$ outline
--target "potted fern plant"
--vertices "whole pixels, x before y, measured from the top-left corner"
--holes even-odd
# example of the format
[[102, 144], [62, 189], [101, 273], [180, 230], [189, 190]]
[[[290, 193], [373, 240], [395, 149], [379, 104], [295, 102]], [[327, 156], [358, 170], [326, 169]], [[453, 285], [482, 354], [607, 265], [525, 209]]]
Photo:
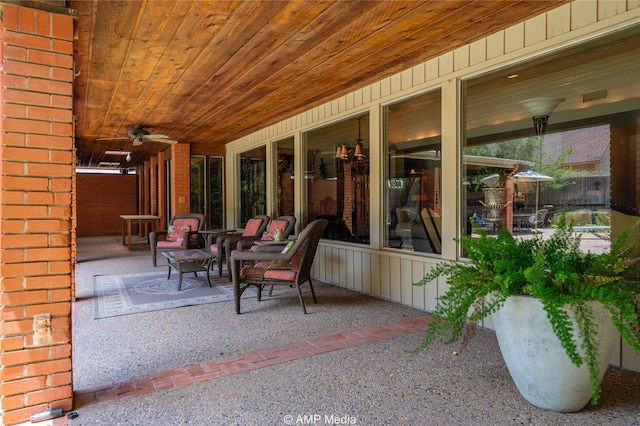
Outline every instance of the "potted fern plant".
[[[449, 288], [440, 298], [432, 314], [432, 320], [421, 343], [414, 351], [423, 351], [436, 340], [449, 345], [462, 339], [464, 343], [477, 323], [492, 315], [500, 348], [510, 373], [521, 394], [532, 404], [545, 409], [562, 412], [579, 411], [591, 400], [596, 405], [601, 391], [600, 384], [610, 358], [616, 329], [640, 357], [640, 289], [638, 269], [638, 251], [637, 226], [623, 231], [611, 244], [610, 251], [599, 254], [581, 252], [579, 238], [574, 235], [571, 225], [563, 214], [554, 233], [545, 239], [541, 234], [528, 239], [516, 239], [505, 229], [492, 236], [477, 228], [479, 239], [463, 235], [457, 242], [466, 249], [469, 262], [440, 262], [414, 285], [423, 286], [440, 277], [446, 277]], [[557, 350], [549, 348], [552, 343], [560, 345], [560, 361], [549, 359]], [[568, 364], [568, 373], [561, 372], [561, 364]], [[551, 337], [539, 337], [538, 333], [551, 332]], [[559, 386], [550, 382], [555, 379], [561, 380]], [[532, 383], [539, 378], [542, 383]]]

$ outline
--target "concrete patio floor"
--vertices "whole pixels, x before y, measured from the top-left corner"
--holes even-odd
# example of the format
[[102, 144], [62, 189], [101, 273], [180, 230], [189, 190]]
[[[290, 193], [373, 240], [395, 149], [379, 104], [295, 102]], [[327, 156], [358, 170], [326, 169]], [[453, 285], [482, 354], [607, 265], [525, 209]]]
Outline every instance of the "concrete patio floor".
[[504, 364], [493, 332], [481, 330], [462, 353], [457, 346], [436, 345], [420, 355], [405, 352], [420, 343], [428, 317], [421, 311], [323, 283], [315, 285], [319, 304], [307, 303], [309, 315], [302, 315], [295, 291], [284, 287], [274, 292], [274, 296], [259, 303], [254, 299], [243, 300], [243, 315], [236, 315], [231, 301], [100, 319], [93, 319], [92, 281], [94, 275], [166, 270], [163, 258], [156, 269], [151, 264], [149, 249], [142, 244], [131, 252], [121, 245], [120, 236], [78, 239], [77, 300], [74, 306], [74, 383], [76, 420], [61, 418], [48, 422], [54, 425], [281, 425], [293, 424], [430, 425], [640, 425], [640, 374], [615, 368], [608, 369], [603, 384], [603, 393], [599, 406], [589, 406], [577, 413], [563, 414], [544, 411], [527, 403], [517, 391]]

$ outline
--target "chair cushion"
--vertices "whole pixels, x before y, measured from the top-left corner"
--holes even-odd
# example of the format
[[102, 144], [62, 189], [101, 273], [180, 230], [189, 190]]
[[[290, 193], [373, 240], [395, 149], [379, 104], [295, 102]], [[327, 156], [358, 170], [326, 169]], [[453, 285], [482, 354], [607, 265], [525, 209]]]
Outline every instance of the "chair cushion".
[[277, 269], [281, 265], [280, 261], [272, 261], [268, 262], [259, 262], [252, 266], [241, 268], [240, 275], [242, 279], [251, 279], [255, 280], [266, 279], [271, 279], [289, 281], [294, 281], [297, 273], [297, 268], [291, 269]]
[[297, 271], [293, 270], [268, 269], [270, 270], [265, 271], [264, 276], [265, 279], [272, 279], [290, 281], [295, 281]]
[[217, 244], [213, 244], [212, 246], [211, 244], [210, 251], [213, 253], [217, 253], [218, 251], [218, 246]]
[[157, 247], [182, 247], [183, 244], [182, 241], [158, 241], [157, 243]]
[[246, 226], [243, 233], [243, 236], [255, 236], [257, 233], [259, 229], [262, 224], [262, 220], [260, 219], [249, 219], [247, 222]]
[[284, 254], [288, 253], [295, 244], [295, 241], [291, 241], [286, 244], [286, 246], [282, 249], [281, 253]]
[[265, 240], [273, 240], [273, 236], [276, 232], [277, 229], [282, 229], [283, 232], [287, 227], [289, 225], [288, 221], [280, 220], [274, 219], [276, 220], [271, 221], [269, 225], [267, 233], [260, 239]]
[[[192, 218], [183, 218], [181, 219], [176, 219], [173, 221], [173, 225], [176, 226], [181, 226], [186, 225], [190, 226], [190, 227], [189, 231], [194, 230], [198, 230], [200, 224], [198, 219]], [[190, 240], [196, 240], [197, 242], [197, 234], [192, 234], [194, 235], [190, 235]]]
[[167, 235], [167, 241], [176, 242], [183, 242], [184, 233], [191, 231], [191, 225], [181, 224], [183, 225], [173, 225], [169, 227]]

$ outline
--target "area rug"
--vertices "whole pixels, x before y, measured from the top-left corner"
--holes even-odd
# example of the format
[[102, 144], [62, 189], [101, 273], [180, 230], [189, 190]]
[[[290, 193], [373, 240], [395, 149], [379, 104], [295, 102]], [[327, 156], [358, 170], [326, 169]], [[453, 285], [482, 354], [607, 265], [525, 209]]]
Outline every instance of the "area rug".
[[[211, 276], [211, 288], [207, 282], [205, 273], [200, 273], [197, 278], [191, 273], [183, 275], [182, 291], [178, 291], [178, 279], [177, 272], [173, 271], [171, 279], [167, 279], [167, 272], [152, 272], [115, 275], [94, 276], [94, 315], [95, 319], [195, 305], [212, 303], [233, 300], [233, 286], [226, 277]], [[256, 296], [255, 289], [247, 289], [242, 297]]]

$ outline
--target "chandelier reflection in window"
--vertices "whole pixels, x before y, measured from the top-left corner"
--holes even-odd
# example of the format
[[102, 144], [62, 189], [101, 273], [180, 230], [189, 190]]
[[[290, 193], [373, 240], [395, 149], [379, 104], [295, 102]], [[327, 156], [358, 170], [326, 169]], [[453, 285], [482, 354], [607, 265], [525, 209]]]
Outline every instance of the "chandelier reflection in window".
[[338, 168], [342, 169], [347, 163], [351, 164], [352, 173], [359, 174], [368, 174], [368, 158], [363, 151], [363, 141], [361, 133], [361, 121], [362, 117], [358, 117], [358, 137], [355, 146], [352, 148], [347, 146], [346, 144], [338, 145], [336, 149], [336, 154], [335, 156], [338, 164]]

